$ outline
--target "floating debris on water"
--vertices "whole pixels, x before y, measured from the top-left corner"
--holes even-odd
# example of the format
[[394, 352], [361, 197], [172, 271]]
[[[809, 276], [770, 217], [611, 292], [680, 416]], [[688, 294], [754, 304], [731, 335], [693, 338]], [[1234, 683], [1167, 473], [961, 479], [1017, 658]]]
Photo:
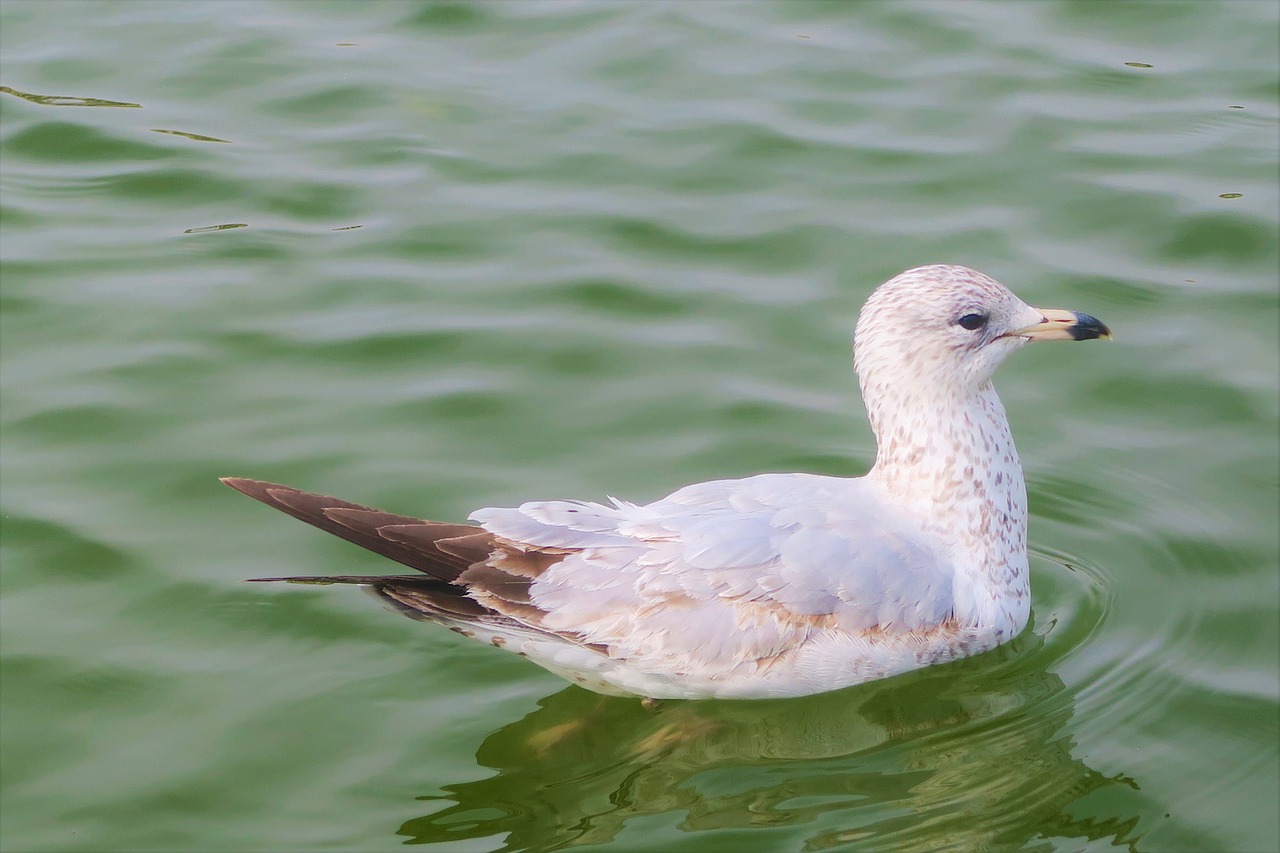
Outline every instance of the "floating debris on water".
[[158, 133], [183, 137], [196, 141], [222, 143], [230, 144], [230, 140], [175, 130], [153, 128], [152, 131]]
[[183, 232], [185, 234], [193, 234], [227, 230], [247, 227], [247, 223], [228, 223], [217, 225], [200, 227], [188, 229]]
[[116, 101], [103, 99], [68, 96], [42, 95], [19, 91], [7, 86], [0, 86], [0, 93], [7, 93], [39, 105], [54, 106], [111, 107], [134, 108], [141, 108], [142, 104]]

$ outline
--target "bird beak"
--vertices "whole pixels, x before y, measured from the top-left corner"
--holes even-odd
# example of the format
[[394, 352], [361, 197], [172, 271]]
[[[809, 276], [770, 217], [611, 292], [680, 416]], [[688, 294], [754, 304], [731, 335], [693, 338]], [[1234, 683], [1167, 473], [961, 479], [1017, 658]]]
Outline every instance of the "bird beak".
[[1112, 333], [1104, 323], [1089, 315], [1061, 309], [1033, 309], [1042, 315], [1041, 322], [1007, 333], [1008, 336], [1021, 336], [1033, 341], [1064, 340], [1112, 339]]

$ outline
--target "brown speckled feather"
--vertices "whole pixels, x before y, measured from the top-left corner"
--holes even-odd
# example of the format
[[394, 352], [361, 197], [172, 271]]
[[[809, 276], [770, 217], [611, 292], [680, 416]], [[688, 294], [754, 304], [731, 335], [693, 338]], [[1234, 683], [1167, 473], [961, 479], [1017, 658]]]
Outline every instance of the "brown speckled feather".
[[[225, 484], [270, 506], [320, 529], [443, 581], [452, 581], [474, 561], [437, 547], [440, 540], [483, 534], [491, 543], [493, 537], [478, 526], [430, 522], [373, 509], [332, 497], [303, 491], [282, 485], [241, 478], [222, 478]], [[395, 531], [392, 536], [382, 535], [384, 527]]]
[[548, 567], [561, 559], [564, 554], [526, 553], [505, 546], [492, 534], [477, 526], [428, 521], [381, 511], [331, 497], [277, 484], [241, 478], [222, 478], [226, 485], [311, 525], [423, 573], [417, 575], [356, 576], [304, 576], [253, 578], [252, 582], [286, 582], [300, 584], [359, 584], [404, 615], [421, 621], [463, 622], [487, 622], [512, 628], [537, 630], [543, 613], [529, 603], [528, 584]]

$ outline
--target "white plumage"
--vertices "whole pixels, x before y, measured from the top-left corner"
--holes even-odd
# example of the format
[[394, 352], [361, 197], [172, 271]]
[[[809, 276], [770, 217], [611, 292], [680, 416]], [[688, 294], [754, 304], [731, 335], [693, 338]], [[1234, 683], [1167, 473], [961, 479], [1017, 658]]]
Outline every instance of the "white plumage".
[[[860, 315], [855, 336], [855, 362], [878, 448], [875, 466], [864, 478], [849, 479], [800, 474], [769, 474], [689, 485], [652, 504], [546, 501], [477, 511], [471, 516], [484, 530], [460, 539], [457, 526], [429, 541], [445, 556], [477, 548], [465, 571], [442, 575], [395, 552], [387, 555], [448, 581], [447, 590], [394, 588], [391, 577], [363, 579], [399, 608], [523, 654], [546, 668], [597, 691], [666, 698], [786, 696], [831, 690], [993, 648], [1023, 630], [1029, 615], [1025, 490], [1019, 460], [991, 376], [1004, 357], [1031, 340], [1110, 337], [1106, 327], [1088, 315], [1029, 308], [995, 280], [962, 266], [927, 266], [904, 272], [875, 290]], [[356, 530], [356, 516], [381, 538], [402, 547], [417, 527], [359, 515], [364, 508], [320, 510], [325, 519], [306, 518], [296, 491], [247, 481], [227, 481], [243, 491], [368, 547], [378, 548], [332, 524]], [[464, 595], [483, 609], [475, 615], [442, 604]]]

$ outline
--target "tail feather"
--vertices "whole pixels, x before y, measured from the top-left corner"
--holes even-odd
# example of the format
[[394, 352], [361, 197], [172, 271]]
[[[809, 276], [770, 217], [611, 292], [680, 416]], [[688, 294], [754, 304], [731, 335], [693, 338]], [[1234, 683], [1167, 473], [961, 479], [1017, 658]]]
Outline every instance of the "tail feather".
[[384, 576], [299, 576], [251, 578], [248, 582], [281, 582], [309, 585], [347, 584], [360, 586], [396, 611], [420, 621], [471, 622], [494, 616], [493, 612], [466, 595], [462, 587], [420, 575]]
[[522, 550], [478, 526], [433, 522], [386, 512], [288, 486], [242, 478], [222, 478], [222, 482], [240, 492], [315, 527], [423, 573], [418, 575], [322, 576], [260, 577], [252, 581], [319, 585], [342, 584], [359, 585], [398, 612], [417, 620], [439, 622], [461, 631], [496, 632], [501, 636], [531, 635], [554, 636], [573, 644], [581, 641], [570, 632], [555, 631], [542, 625], [546, 614], [530, 599], [529, 586], [542, 572], [564, 558], [565, 551]]
[[[477, 526], [433, 522], [385, 512], [328, 496], [303, 491], [286, 486], [248, 479], [228, 477], [221, 480], [228, 486], [306, 523], [442, 581], [452, 582], [474, 562], [487, 556], [493, 536]], [[461, 550], [447, 544], [461, 538], [470, 546]], [[321, 583], [324, 579], [282, 579], [303, 583]], [[365, 583], [369, 580], [345, 580], [329, 579], [330, 582]], [[384, 534], [383, 528], [393, 528]]]

